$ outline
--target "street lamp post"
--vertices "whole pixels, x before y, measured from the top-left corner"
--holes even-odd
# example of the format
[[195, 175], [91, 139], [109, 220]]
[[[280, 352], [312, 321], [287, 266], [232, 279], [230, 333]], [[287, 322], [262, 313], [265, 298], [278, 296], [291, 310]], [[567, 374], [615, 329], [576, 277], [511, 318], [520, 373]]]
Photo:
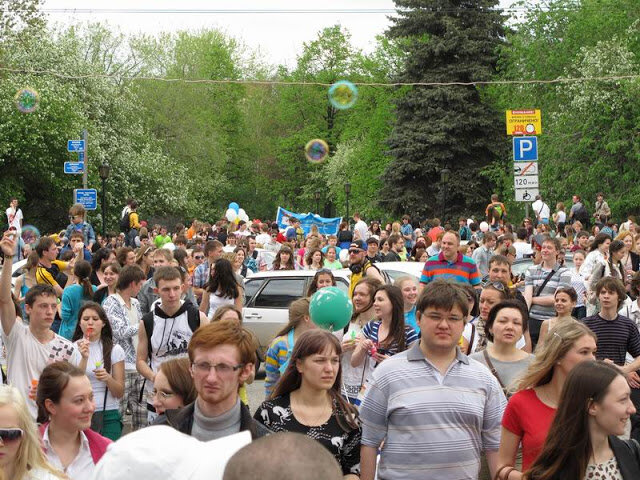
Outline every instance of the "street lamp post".
[[346, 219], [348, 225], [349, 223], [349, 197], [351, 190], [351, 184], [348, 182], [344, 184], [344, 189], [346, 196]]
[[104, 162], [99, 166], [99, 174], [102, 181], [102, 208], [101, 206], [102, 214], [102, 235], [105, 236], [106, 234], [106, 218], [107, 214], [106, 209], [106, 182], [109, 176], [111, 167], [108, 163]]
[[447, 185], [449, 181], [450, 170], [446, 167], [441, 170], [440, 175], [441, 184], [442, 190], [442, 198], [443, 196], [442, 205], [442, 216], [441, 220], [443, 225], [445, 223], [444, 219], [445, 215], [446, 201]]
[[321, 196], [321, 192], [318, 190], [316, 190], [314, 194], [316, 202], [316, 212], [319, 216], [319, 204]]

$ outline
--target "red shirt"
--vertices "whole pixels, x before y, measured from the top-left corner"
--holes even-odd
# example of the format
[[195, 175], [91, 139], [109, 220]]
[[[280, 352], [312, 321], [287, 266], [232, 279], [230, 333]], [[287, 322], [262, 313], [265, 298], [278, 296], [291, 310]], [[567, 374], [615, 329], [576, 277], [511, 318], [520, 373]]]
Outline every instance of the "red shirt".
[[515, 435], [521, 437], [523, 459], [522, 472], [526, 471], [538, 456], [542, 448], [556, 412], [554, 408], [549, 407], [540, 400], [532, 388], [515, 393], [509, 400], [502, 419], [502, 426]]

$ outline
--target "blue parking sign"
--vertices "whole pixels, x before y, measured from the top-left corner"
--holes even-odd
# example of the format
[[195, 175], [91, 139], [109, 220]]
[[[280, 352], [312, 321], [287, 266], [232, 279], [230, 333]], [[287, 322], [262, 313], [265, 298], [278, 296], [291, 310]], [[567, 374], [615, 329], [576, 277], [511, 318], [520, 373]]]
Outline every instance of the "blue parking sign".
[[517, 136], [513, 138], [513, 158], [515, 162], [525, 162], [536, 161], [538, 160], [537, 137], [533, 136]]

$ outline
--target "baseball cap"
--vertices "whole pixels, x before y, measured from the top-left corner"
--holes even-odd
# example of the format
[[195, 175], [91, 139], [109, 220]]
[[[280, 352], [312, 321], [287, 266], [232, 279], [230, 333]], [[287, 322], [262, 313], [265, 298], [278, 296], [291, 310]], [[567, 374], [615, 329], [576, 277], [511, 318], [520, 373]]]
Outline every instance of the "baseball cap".
[[168, 480], [222, 480], [225, 466], [232, 455], [251, 441], [250, 431], [246, 431], [207, 442], [201, 442], [195, 438], [182, 433], [169, 426], [149, 426], [131, 433], [110, 444], [105, 454], [96, 466], [92, 480], [139, 480], [149, 478]]
[[364, 241], [360, 239], [354, 241], [350, 244], [349, 249], [354, 249], [367, 250], [367, 247]]

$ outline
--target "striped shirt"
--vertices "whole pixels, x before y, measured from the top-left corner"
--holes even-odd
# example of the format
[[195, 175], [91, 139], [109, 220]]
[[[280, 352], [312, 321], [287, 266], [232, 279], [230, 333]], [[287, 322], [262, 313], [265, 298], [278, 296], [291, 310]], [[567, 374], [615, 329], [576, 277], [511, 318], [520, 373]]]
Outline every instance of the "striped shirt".
[[[568, 268], [564, 267], [560, 267], [556, 264], [554, 267], [555, 272], [538, 295], [536, 293], [538, 289], [552, 270], [544, 269], [541, 264], [535, 266], [529, 267], [526, 274], [525, 281], [525, 289], [531, 285], [533, 288], [533, 296], [550, 296], [554, 295], [557, 289], [563, 287], [572, 287], [572, 275]], [[530, 317], [540, 321], [546, 320], [555, 316], [555, 310], [553, 305], [548, 306], [544, 306], [537, 304], [532, 304], [530, 311]]]
[[286, 362], [289, 357], [289, 352], [294, 348], [288, 344], [287, 335], [283, 335], [274, 339], [266, 353], [265, 364], [265, 371], [266, 375], [265, 380], [265, 392], [267, 399], [271, 394], [273, 389], [280, 378], [280, 367]]
[[625, 359], [627, 351], [634, 358], [640, 357], [640, 335], [634, 321], [625, 316], [619, 315], [613, 320], [606, 320], [597, 314], [583, 319], [584, 324], [590, 328], [597, 336], [597, 347], [596, 358], [602, 360], [609, 359], [617, 365], [621, 366], [625, 365]]
[[496, 379], [485, 366], [457, 351], [457, 355], [444, 376], [424, 355], [417, 342], [410, 349], [382, 362], [373, 373], [371, 385], [361, 407], [360, 416], [363, 426], [362, 445], [378, 448], [385, 441], [378, 467], [378, 480], [422, 480], [427, 477], [441, 480], [477, 480], [480, 468], [481, 451], [497, 451], [500, 443], [501, 419], [506, 406], [506, 399]]
[[481, 277], [476, 264], [472, 258], [463, 255], [459, 253], [455, 261], [451, 262], [445, 259], [444, 255], [441, 251], [440, 253], [429, 258], [424, 266], [420, 280], [421, 283], [426, 284], [437, 278], [448, 279], [463, 283], [467, 283], [473, 286], [481, 284]]
[[[371, 340], [376, 344], [378, 352], [382, 354], [392, 356], [400, 352], [399, 350], [397, 342], [392, 342], [389, 346], [385, 347], [380, 346], [379, 329], [382, 322], [379, 320], [371, 320], [363, 328], [362, 333], [364, 337]], [[411, 346], [419, 337], [418, 333], [409, 325], [405, 325], [405, 333], [404, 337], [405, 343], [405, 350]]]

